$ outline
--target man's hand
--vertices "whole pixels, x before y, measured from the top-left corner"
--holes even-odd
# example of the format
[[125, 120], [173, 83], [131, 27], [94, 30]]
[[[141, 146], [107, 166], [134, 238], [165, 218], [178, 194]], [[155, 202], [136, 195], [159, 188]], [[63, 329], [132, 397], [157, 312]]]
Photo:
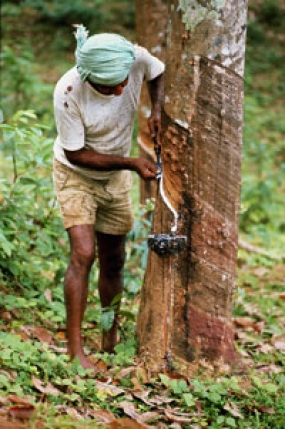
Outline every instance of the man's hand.
[[159, 171], [156, 165], [152, 162], [144, 158], [134, 158], [133, 161], [134, 170], [138, 173], [141, 178], [146, 181], [150, 181], [155, 179], [158, 172]]
[[158, 107], [152, 109], [151, 114], [151, 115], [148, 119], [148, 125], [150, 134], [153, 139], [156, 135], [157, 137], [157, 142], [160, 146], [159, 137], [161, 129], [161, 108], [160, 106], [156, 106]]

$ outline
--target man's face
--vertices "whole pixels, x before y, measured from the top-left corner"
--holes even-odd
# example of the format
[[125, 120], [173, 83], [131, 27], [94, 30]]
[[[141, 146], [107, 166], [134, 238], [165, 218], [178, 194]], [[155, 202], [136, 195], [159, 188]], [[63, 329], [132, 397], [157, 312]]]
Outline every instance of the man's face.
[[90, 82], [93, 87], [99, 92], [105, 95], [113, 95], [118, 96], [122, 94], [125, 86], [128, 84], [128, 76], [125, 80], [117, 85], [113, 86], [109, 86], [101, 85]]

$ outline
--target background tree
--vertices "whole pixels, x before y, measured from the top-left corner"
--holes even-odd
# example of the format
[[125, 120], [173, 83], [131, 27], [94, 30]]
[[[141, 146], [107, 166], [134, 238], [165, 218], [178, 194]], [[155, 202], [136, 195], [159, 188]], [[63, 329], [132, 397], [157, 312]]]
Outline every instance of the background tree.
[[[231, 363], [237, 361], [233, 340], [231, 320], [238, 242], [238, 225], [240, 200], [243, 105], [243, 81], [247, 4], [247, 0], [172, 1], [168, 0], [168, 37], [166, 51], [166, 75], [162, 141], [163, 185], [165, 195], [179, 214], [178, 233], [187, 235], [189, 248], [178, 256], [161, 257], [150, 251], [143, 290], [137, 330], [141, 355], [153, 370], [160, 370], [163, 365], [171, 366], [173, 362], [189, 373], [203, 359]], [[154, 233], [170, 233], [173, 216], [160, 197], [157, 202], [154, 215]]]
[[[136, 36], [138, 44], [139, 44], [145, 47], [154, 55], [164, 61], [165, 57], [166, 29], [167, 17], [167, 0], [152, 0], [142, 1], [136, 0]], [[153, 149], [153, 143], [150, 138], [147, 122], [150, 112], [150, 107], [149, 96], [146, 87], [143, 87], [140, 101], [139, 114], [138, 120], [139, 124], [138, 139], [137, 139], [141, 154], [142, 156], [154, 160]], [[140, 181], [140, 199], [142, 203], [147, 199], [154, 196], [156, 189], [156, 182], [146, 182]]]

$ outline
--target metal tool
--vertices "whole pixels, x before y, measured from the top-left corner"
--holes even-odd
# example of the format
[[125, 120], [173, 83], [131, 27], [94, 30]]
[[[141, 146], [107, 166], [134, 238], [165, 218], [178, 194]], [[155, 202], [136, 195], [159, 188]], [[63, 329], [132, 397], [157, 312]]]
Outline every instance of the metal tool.
[[179, 253], [186, 248], [187, 242], [187, 237], [183, 235], [167, 234], [154, 234], [148, 236], [148, 247], [159, 255], [162, 256], [170, 255], [174, 255]]
[[154, 149], [156, 156], [156, 165], [159, 170], [155, 177], [159, 183], [159, 189], [163, 200], [166, 205], [173, 214], [175, 221], [174, 227], [172, 229], [173, 232], [169, 234], [165, 233], [159, 234], [153, 234], [148, 236], [148, 247], [155, 252], [160, 256], [174, 255], [179, 253], [186, 248], [187, 244], [187, 236], [183, 235], [176, 235], [178, 214], [177, 213], [172, 206], [166, 196], [163, 189], [163, 177], [162, 170], [161, 153], [161, 149], [157, 141], [157, 135], [155, 135], [153, 139], [154, 145]]

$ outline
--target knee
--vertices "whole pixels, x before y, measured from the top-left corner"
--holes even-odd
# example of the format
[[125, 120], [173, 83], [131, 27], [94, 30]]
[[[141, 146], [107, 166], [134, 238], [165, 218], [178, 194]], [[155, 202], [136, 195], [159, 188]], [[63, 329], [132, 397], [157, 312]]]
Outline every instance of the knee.
[[85, 247], [77, 247], [79, 248], [74, 248], [72, 249], [71, 258], [71, 262], [77, 269], [81, 268], [90, 269], [94, 262], [95, 258], [95, 249], [90, 247], [91, 248]]

